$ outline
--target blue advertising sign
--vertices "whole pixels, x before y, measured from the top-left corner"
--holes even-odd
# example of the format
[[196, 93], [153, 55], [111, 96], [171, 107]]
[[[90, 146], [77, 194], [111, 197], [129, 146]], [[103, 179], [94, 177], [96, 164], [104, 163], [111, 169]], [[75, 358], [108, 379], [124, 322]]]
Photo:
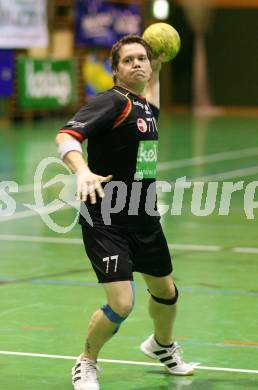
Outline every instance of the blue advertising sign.
[[3, 97], [7, 97], [12, 95], [13, 91], [13, 87], [14, 65], [14, 52], [11, 50], [0, 50], [0, 96]]
[[141, 34], [141, 29], [142, 31], [140, 8], [137, 4], [124, 4], [108, 2], [104, 0], [76, 0], [76, 44], [79, 46], [95, 46], [105, 48], [109, 48], [119, 39], [128, 34]]

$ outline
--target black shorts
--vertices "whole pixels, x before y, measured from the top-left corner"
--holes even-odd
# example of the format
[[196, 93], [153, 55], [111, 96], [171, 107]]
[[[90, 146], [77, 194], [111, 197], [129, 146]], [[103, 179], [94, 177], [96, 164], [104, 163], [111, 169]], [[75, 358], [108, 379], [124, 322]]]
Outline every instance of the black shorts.
[[173, 268], [167, 242], [159, 222], [151, 231], [143, 232], [131, 232], [110, 226], [105, 225], [92, 227], [88, 225], [82, 225], [82, 232], [85, 249], [97, 276], [99, 283], [105, 283], [117, 281], [132, 280], [134, 271], [143, 273], [154, 276], [160, 277], [169, 275]]

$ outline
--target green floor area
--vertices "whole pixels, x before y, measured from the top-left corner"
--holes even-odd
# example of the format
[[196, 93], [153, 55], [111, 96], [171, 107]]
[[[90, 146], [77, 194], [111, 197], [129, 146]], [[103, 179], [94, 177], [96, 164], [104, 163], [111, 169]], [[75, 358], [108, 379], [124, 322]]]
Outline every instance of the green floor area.
[[[100, 355], [101, 385], [103, 390], [125, 389], [132, 390], [242, 390], [258, 388], [258, 203], [258, 192], [255, 187], [258, 173], [258, 118], [224, 117], [197, 119], [189, 115], [171, 115], [163, 112], [160, 118], [160, 138], [158, 179], [171, 185], [170, 191], [159, 194], [160, 205], [169, 205], [169, 211], [162, 216], [162, 223], [173, 259], [175, 280], [180, 292], [175, 337], [183, 348], [185, 360], [199, 364], [193, 377], [178, 378], [167, 374], [159, 365], [147, 365], [155, 362], [142, 355], [138, 345], [153, 331], [147, 308], [147, 292], [141, 276], [136, 274], [136, 304], [134, 310], [115, 337], [105, 346]], [[82, 351], [87, 321], [95, 309], [104, 303], [104, 295], [96, 280], [82, 246], [80, 228], [77, 224], [66, 233], [58, 233], [49, 227], [44, 216], [49, 216], [56, 225], [64, 228], [74, 223], [77, 213], [75, 209], [67, 208], [60, 195], [63, 188], [62, 182], [41, 189], [43, 206], [49, 210], [41, 215], [27, 205], [36, 205], [34, 176], [42, 160], [57, 156], [54, 140], [57, 129], [65, 123], [64, 118], [27, 123], [16, 123], [1, 129], [0, 136], [1, 151], [0, 162], [0, 246], [0, 389], [8, 390], [47, 389], [51, 390], [72, 389], [70, 373], [74, 358]], [[205, 182], [201, 209], [205, 209], [205, 196], [210, 182], [218, 182], [218, 190], [213, 211], [206, 216], [198, 216], [193, 198], [193, 181], [195, 179]], [[185, 189], [180, 216], [171, 213], [175, 181], [183, 177], [192, 182], [191, 188]], [[228, 215], [220, 215], [222, 188], [225, 182], [242, 183], [242, 189], [232, 193]], [[53, 160], [41, 175], [43, 184], [61, 174], [68, 177], [66, 169]], [[61, 206], [56, 212], [49, 211], [57, 200]], [[247, 199], [251, 184], [254, 186], [253, 199]], [[245, 207], [253, 210], [253, 218], [247, 218]], [[11, 213], [2, 215], [7, 205]]]

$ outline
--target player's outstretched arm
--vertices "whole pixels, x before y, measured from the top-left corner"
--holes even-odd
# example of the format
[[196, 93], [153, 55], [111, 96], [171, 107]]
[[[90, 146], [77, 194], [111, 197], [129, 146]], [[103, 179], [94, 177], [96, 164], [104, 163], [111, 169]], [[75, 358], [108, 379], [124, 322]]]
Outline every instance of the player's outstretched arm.
[[146, 90], [146, 98], [148, 102], [152, 104], [158, 108], [160, 108], [160, 87], [159, 74], [161, 70], [162, 64], [162, 59], [164, 55], [163, 52], [157, 59], [153, 59], [151, 64], [152, 68], [152, 73], [151, 78], [148, 84], [148, 86]]
[[[63, 155], [63, 160], [68, 167], [76, 174], [77, 178], [77, 199], [82, 201], [86, 201], [89, 196], [91, 204], [96, 203], [96, 195], [102, 198], [105, 196], [104, 191], [100, 183], [107, 182], [113, 179], [111, 174], [105, 177], [100, 175], [94, 174], [89, 168], [81, 152], [77, 150], [71, 150]], [[73, 137], [68, 134], [63, 133], [59, 133], [56, 138], [56, 143], [60, 150], [65, 143], [70, 142], [78, 142]]]

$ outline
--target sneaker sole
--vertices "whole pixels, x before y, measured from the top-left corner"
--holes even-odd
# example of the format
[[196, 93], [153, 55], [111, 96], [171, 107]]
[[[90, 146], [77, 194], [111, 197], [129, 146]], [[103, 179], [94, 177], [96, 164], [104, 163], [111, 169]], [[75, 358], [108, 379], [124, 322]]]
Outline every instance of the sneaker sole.
[[190, 376], [194, 374], [194, 368], [188, 369], [190, 370], [180, 372], [178, 371], [174, 371], [170, 369], [165, 365], [164, 365], [169, 374], [179, 376]]
[[[169, 369], [164, 363], [162, 363], [169, 374], [173, 375], [182, 376], [189, 376], [193, 375], [194, 371], [194, 368], [190, 368], [190, 369], [186, 371], [180, 372], [173, 370]], [[154, 360], [159, 360], [159, 358], [153, 353], [146, 349], [144, 344], [143, 342], [140, 346], [140, 350], [147, 356]]]

